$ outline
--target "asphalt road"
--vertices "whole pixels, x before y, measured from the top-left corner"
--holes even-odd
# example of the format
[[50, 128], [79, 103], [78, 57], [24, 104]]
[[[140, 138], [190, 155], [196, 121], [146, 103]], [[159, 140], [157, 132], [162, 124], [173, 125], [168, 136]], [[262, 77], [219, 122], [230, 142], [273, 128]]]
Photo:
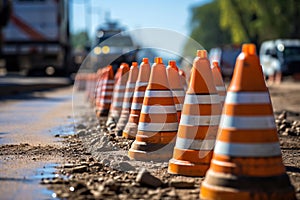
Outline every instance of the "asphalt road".
[[[70, 130], [70, 125], [72, 125], [72, 86], [62, 88], [36, 92], [18, 94], [18, 95], [3, 96], [0, 100], [0, 148], [5, 149], [12, 149], [11, 153], [5, 154], [1, 151], [0, 154], [0, 199], [49, 199], [51, 196], [51, 191], [47, 191], [43, 186], [39, 184], [41, 178], [49, 175], [49, 171], [54, 171], [53, 164], [61, 162], [64, 158], [56, 155], [49, 155], [45, 156], [40, 153], [36, 153], [35, 157], [41, 157], [35, 161], [35, 158], [27, 155], [21, 152], [22, 149], [29, 147], [38, 151], [47, 153], [48, 146], [60, 148], [61, 144], [61, 139], [54, 137], [57, 134], [64, 134], [63, 131]], [[13, 82], [16, 81], [22, 85], [30, 88], [30, 85], [40, 85], [40, 79], [31, 80], [19, 79], [21, 80], [9, 79]], [[5, 89], [3, 78], [1, 84], [1, 90]], [[14, 148], [10, 145], [18, 145]], [[34, 80], [38, 82], [33, 84]], [[12, 85], [7, 83], [6, 81], [5, 84]], [[45, 89], [45, 87], [40, 88]], [[19, 147], [20, 153], [18, 151]]]

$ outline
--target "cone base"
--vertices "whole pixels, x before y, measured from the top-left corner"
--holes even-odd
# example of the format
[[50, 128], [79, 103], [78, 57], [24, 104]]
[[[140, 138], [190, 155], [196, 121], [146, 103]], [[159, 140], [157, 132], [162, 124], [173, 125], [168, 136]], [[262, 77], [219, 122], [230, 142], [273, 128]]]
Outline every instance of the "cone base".
[[169, 160], [172, 156], [172, 153], [168, 153], [160, 151], [150, 152], [143, 151], [131, 149], [128, 151], [128, 155], [130, 159], [132, 159], [142, 161], [152, 161], [165, 162]]
[[160, 144], [148, 143], [144, 142], [134, 141], [128, 153], [128, 156], [132, 159], [143, 161], [167, 161], [172, 158], [172, 154], [175, 143], [164, 144]]
[[273, 199], [284, 200], [292, 200], [296, 199], [294, 189], [289, 180], [289, 177], [285, 174], [269, 177], [239, 177], [229, 174], [215, 173], [211, 171], [208, 171], [205, 179], [201, 186], [200, 199], [207, 200], [219, 199], [221, 200], [234, 199], [265, 200], [263, 199], [269, 200]]
[[206, 173], [209, 168], [209, 163], [193, 163], [186, 161], [177, 160], [172, 158], [169, 162], [168, 173], [173, 174], [183, 175], [188, 176], [205, 176]]
[[133, 138], [134, 140], [137, 133], [137, 128], [138, 128], [137, 124], [133, 123], [127, 123], [126, 127], [124, 128], [123, 135], [121, 135], [125, 138], [130, 139], [132, 140]]

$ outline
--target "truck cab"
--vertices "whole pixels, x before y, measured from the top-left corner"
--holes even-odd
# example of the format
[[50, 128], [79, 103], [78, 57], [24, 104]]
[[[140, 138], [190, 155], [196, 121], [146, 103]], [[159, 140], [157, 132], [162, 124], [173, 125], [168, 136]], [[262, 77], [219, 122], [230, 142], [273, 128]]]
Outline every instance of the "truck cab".
[[283, 75], [292, 75], [300, 73], [300, 39], [278, 39], [276, 40], [271, 40], [263, 42], [260, 49], [260, 60], [263, 70], [264, 74], [268, 77], [273, 75], [277, 72]]

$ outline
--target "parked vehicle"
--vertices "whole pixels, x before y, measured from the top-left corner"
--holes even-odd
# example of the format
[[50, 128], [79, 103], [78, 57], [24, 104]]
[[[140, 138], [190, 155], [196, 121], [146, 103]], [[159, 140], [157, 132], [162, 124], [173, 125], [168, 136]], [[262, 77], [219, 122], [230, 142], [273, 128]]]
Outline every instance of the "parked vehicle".
[[209, 56], [210, 62], [215, 61], [213, 60], [218, 61], [221, 68], [222, 76], [225, 77], [231, 78], [234, 68], [237, 56], [240, 54], [241, 50], [241, 46], [239, 45], [225, 45], [225, 46], [214, 48], [212, 48], [209, 52]]
[[122, 62], [127, 62], [125, 63], [131, 64], [131, 62], [136, 61], [137, 50], [138, 48], [134, 43], [132, 37], [124, 31], [124, 29], [116, 22], [108, 21], [98, 28], [95, 39], [93, 43], [93, 47], [92, 55], [96, 61], [94, 65], [94, 71], [101, 67], [104, 67], [108, 65], [113, 65], [114, 70], [119, 67]]
[[8, 71], [21, 71], [26, 74], [29, 74], [35, 72], [43, 72], [48, 75], [61, 74], [68, 74], [77, 70], [73, 68], [72, 61], [72, 54], [69, 40], [70, 36], [69, 31], [68, 6], [68, 0], [62, 0], [58, 1], [50, 0], [41, 0], [37, 1], [29, 0], [13, 0], [13, 11], [9, 23], [4, 30], [4, 41], [3, 52], [5, 60], [5, 64]]
[[279, 39], [275, 40], [271, 40], [263, 42], [260, 49], [260, 60], [263, 70], [264, 74], [268, 77], [269, 76], [273, 76], [276, 72], [285, 75], [291, 75], [295, 74], [300, 73], [300, 39]]

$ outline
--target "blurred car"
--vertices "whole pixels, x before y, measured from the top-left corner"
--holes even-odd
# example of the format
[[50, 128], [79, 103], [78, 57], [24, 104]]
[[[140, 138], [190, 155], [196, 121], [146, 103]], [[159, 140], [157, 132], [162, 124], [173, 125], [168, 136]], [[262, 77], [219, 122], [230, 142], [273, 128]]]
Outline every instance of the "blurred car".
[[291, 75], [295, 74], [300, 73], [300, 39], [278, 39], [276, 40], [271, 40], [263, 42], [260, 49], [260, 61], [265, 75], [268, 76], [274, 75], [277, 72], [281, 73], [284, 75]]
[[241, 46], [239, 45], [225, 45], [225, 46], [214, 48], [212, 48], [209, 52], [209, 58], [210, 62], [214, 61], [218, 61], [221, 68], [222, 76], [225, 77], [231, 77], [233, 73], [236, 60], [237, 56], [241, 53]]

